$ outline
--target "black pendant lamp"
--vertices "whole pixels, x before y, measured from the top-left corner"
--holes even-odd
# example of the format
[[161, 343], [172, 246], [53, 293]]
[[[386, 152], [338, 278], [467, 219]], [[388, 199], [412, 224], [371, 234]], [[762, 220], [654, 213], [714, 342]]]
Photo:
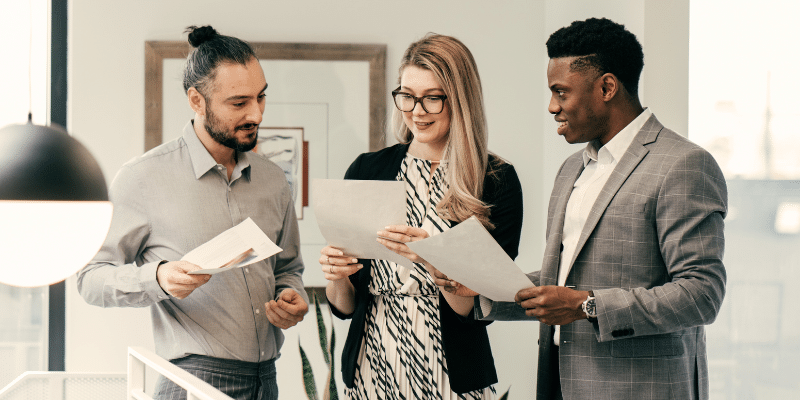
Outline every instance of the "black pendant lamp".
[[106, 236], [111, 220], [112, 206], [108, 199], [107, 187], [100, 167], [87, 149], [60, 127], [54, 126], [49, 127], [32, 124], [29, 117], [28, 124], [12, 124], [0, 129], [0, 222], [0, 282], [15, 286], [30, 287], [48, 285], [63, 280], [88, 263], [97, 252]]

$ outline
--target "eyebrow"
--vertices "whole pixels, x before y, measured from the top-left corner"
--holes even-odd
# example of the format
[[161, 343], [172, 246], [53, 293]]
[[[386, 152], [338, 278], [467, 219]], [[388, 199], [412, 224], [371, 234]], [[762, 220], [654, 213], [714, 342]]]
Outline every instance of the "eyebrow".
[[[253, 96], [242, 95], [238, 95], [236, 96], [232, 96], [225, 99], [226, 103], [228, 101], [242, 100], [251, 98]], [[265, 84], [264, 88], [258, 93], [260, 94], [265, 92], [269, 84]]]
[[[444, 91], [445, 90], [438, 88], [434, 88], [432, 89], [428, 89], [422, 92], [424, 96], [431, 92], [441, 92], [443, 95]], [[403, 90], [413, 91], [412, 89], [404, 86], [401, 86], [400, 89]]]

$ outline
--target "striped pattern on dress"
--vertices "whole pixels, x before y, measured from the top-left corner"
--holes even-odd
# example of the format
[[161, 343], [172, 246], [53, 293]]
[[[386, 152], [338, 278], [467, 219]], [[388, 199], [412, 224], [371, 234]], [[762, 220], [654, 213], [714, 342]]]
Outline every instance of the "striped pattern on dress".
[[[459, 395], [451, 391], [446, 362], [443, 351], [439, 311], [439, 290], [423, 266], [416, 263], [413, 271], [385, 260], [372, 260], [370, 291], [376, 300], [370, 305], [367, 315], [364, 340], [361, 345], [353, 389], [345, 389], [345, 395], [352, 399], [396, 399], [489, 400], [495, 398], [494, 386]], [[450, 222], [442, 219], [436, 211], [436, 206], [441, 200], [446, 189], [444, 177], [447, 165], [440, 165], [431, 176], [431, 162], [407, 154], [401, 165], [397, 180], [406, 182], [407, 225], [424, 229], [432, 236], [450, 228]]]

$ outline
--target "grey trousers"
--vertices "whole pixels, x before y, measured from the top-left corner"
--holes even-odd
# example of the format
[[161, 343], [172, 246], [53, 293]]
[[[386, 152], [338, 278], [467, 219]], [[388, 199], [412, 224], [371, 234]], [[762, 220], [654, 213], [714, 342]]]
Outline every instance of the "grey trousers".
[[[222, 359], [199, 355], [190, 355], [182, 358], [171, 360], [172, 363], [213, 386], [234, 399], [239, 400], [278, 400], [278, 391], [275, 364], [275, 359], [259, 363]], [[156, 386], [154, 399], [159, 400], [184, 400], [188, 397], [185, 390], [170, 380], [161, 376]]]

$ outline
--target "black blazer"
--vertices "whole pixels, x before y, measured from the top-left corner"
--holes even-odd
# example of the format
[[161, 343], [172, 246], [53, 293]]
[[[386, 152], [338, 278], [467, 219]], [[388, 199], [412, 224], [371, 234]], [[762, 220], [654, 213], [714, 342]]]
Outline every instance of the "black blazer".
[[[440, 313], [443, 349], [447, 364], [451, 389], [458, 394], [484, 388], [498, 382], [486, 328], [487, 322], [474, 320], [471, 316], [464, 318], [452, 310], [440, 293]], [[483, 201], [491, 206], [490, 221], [496, 226], [490, 233], [512, 259], [517, 256], [522, 224], [522, 195], [520, 183], [512, 164], [503, 163], [485, 178]], [[373, 297], [368, 290], [371, 265], [370, 260], [358, 260], [364, 267], [349, 277], [355, 288], [355, 311], [347, 316], [331, 305], [332, 313], [342, 319], [352, 319], [343, 350], [342, 363], [343, 382], [351, 389], [354, 385], [354, 379], [360, 347], [363, 340], [366, 314]], [[409, 144], [398, 144], [376, 152], [360, 154], [345, 173], [345, 179], [364, 180], [395, 180], [408, 149]], [[490, 154], [489, 159], [491, 166], [499, 160]]]

